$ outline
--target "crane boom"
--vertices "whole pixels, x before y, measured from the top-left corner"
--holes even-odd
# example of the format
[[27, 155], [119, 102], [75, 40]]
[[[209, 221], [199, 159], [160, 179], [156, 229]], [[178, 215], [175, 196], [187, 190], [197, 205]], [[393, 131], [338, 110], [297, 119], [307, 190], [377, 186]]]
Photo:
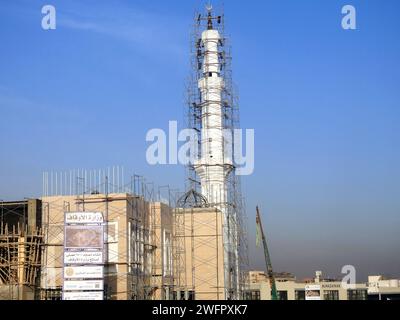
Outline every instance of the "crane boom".
[[267, 275], [270, 283], [271, 291], [271, 299], [274, 300], [278, 300], [278, 296], [276, 286], [275, 279], [273, 271], [272, 264], [269, 252], [265, 235], [263, 229], [258, 205], [256, 209], [257, 213], [256, 218], [256, 223], [259, 228], [260, 233], [262, 237], [263, 246], [267, 272]]

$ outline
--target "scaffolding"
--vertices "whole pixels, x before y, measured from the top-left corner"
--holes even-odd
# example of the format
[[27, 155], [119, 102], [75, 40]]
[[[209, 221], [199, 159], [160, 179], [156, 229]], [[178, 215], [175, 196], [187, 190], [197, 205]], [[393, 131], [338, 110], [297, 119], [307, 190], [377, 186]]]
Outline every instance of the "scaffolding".
[[[152, 299], [189, 299], [188, 291], [195, 292], [200, 280], [216, 289], [218, 299], [236, 300], [241, 298], [247, 282], [245, 276], [248, 267], [247, 226], [244, 201], [242, 196], [240, 178], [236, 173], [236, 164], [226, 164], [226, 197], [211, 200], [203, 195], [201, 189], [212, 189], [207, 185], [201, 185], [194, 162], [187, 166], [186, 194], [180, 194], [167, 186], [158, 188], [139, 175], [126, 176], [123, 166], [115, 166], [100, 170], [90, 170], [78, 169], [61, 172], [43, 172], [42, 232], [34, 236], [43, 240], [43, 244], [38, 245], [43, 251], [38, 265], [32, 260], [33, 266], [41, 269], [40, 290], [42, 300], [62, 299], [63, 277], [64, 212], [76, 211], [104, 212], [106, 238], [104, 267], [106, 276], [105, 299], [147, 300]], [[211, 8], [207, 16], [196, 14], [191, 39], [191, 72], [187, 89], [187, 115], [188, 127], [196, 134], [192, 138], [198, 145], [199, 152], [191, 157], [197, 159], [201, 156], [201, 146], [205, 139], [202, 135], [205, 108], [213, 112], [210, 106], [218, 104], [218, 110], [222, 110], [222, 127], [217, 128], [229, 131], [233, 138], [235, 129], [240, 128], [238, 98], [232, 79], [232, 60], [229, 39], [226, 35], [224, 15], [211, 16]], [[214, 21], [214, 27], [221, 36], [218, 40], [218, 76], [222, 78], [224, 83], [220, 101], [206, 100], [199, 87], [199, 81], [205, 77], [203, 67], [207, 63], [205, 47], [202, 41], [202, 31], [210, 27], [210, 21]], [[205, 279], [199, 273], [204, 266], [214, 267], [217, 280]], [[171, 225], [172, 239], [172, 264], [169, 263], [169, 236], [165, 229], [165, 225]], [[173, 209], [172, 222], [166, 221], [163, 212]], [[220, 246], [223, 252], [223, 271], [219, 270]], [[194, 251], [214, 252], [204, 257], [196, 256]], [[209, 220], [203, 220], [200, 213], [204, 211], [211, 215]], [[233, 141], [228, 147], [235, 155], [235, 146]], [[200, 235], [194, 226], [200, 226], [205, 233]], [[192, 252], [189, 266], [186, 257], [188, 251]], [[12, 269], [8, 267], [1, 272], [10, 275]], [[126, 223], [118, 224], [118, 218], [126, 219]], [[1, 267], [9, 262], [2, 258]], [[124, 283], [122, 287], [110, 283]], [[0, 281], [12, 281], [10, 277]], [[17, 234], [20, 239], [25, 233]], [[189, 247], [187, 241], [188, 236], [190, 240]], [[12, 252], [7, 249], [4, 254]]]
[[40, 263], [43, 240], [42, 229], [29, 230], [27, 225], [18, 225], [11, 228], [8, 225], [1, 222], [0, 227], [0, 300], [35, 300], [38, 291], [40, 275]]
[[[137, 175], [125, 177], [123, 167], [115, 167], [102, 170], [72, 170], [62, 173], [43, 173], [43, 226], [45, 237], [46, 249], [43, 256], [42, 267], [42, 299], [61, 299], [62, 289], [62, 268], [64, 213], [78, 211], [103, 212], [105, 221], [105, 299], [136, 300], [169, 299], [169, 293], [173, 290], [173, 280], [165, 278], [162, 229], [162, 210], [170, 210], [171, 201], [166, 201], [162, 196], [161, 189], [157, 190], [154, 184], [147, 182], [144, 177]], [[164, 187], [170, 195], [170, 187]]]
[[[192, 141], [197, 141], [197, 154], [192, 155], [191, 159], [201, 159], [201, 146], [208, 137], [202, 137], [204, 119], [212, 113], [216, 105], [222, 110], [222, 128], [213, 128], [228, 131], [234, 138], [234, 130], [240, 128], [238, 98], [232, 79], [232, 65], [231, 46], [225, 32], [225, 20], [224, 15], [212, 15], [211, 8], [208, 8], [207, 16], [197, 12], [191, 36], [191, 69], [187, 89], [187, 109], [188, 128], [193, 129]], [[247, 224], [243, 197], [242, 197], [240, 177], [236, 173], [236, 166], [234, 162], [230, 164], [224, 164], [227, 174], [225, 183], [227, 196], [220, 196], [221, 201], [213, 199], [202, 199], [201, 189], [212, 190], [212, 186], [202, 186], [196, 168], [196, 164], [192, 163], [187, 166], [187, 181], [186, 186], [187, 194], [182, 197], [181, 207], [215, 207], [224, 212], [224, 249], [225, 253], [224, 264], [224, 283], [225, 299], [230, 300], [241, 299], [247, 282], [245, 275], [248, 265]], [[206, 100], [214, 93], [200, 92], [199, 83], [202, 79], [207, 82], [210, 75], [205, 75], [204, 71], [208, 64], [215, 68], [215, 62], [204, 58], [208, 54], [202, 39], [202, 32], [211, 28], [218, 31], [221, 37], [218, 41], [218, 64], [220, 68], [217, 75], [222, 78], [224, 83], [221, 95], [221, 101]], [[231, 154], [235, 154], [235, 143], [224, 140], [220, 142], [226, 148], [230, 148]], [[192, 277], [196, 278], [196, 269], [194, 265]], [[213, 170], [210, 166], [204, 170]], [[177, 221], [178, 227], [183, 222]], [[209, 87], [211, 91], [216, 88]], [[223, 150], [225, 156], [227, 150]]]
[[176, 296], [176, 300], [185, 300], [185, 292], [187, 289], [186, 257], [185, 255], [186, 251], [185, 236], [185, 213], [178, 208], [183, 208], [182, 203], [179, 203], [179, 199], [184, 195], [177, 194], [178, 198], [174, 200], [175, 207], [174, 205], [173, 217], [174, 221], [173, 236], [174, 241], [173, 254], [173, 260], [174, 280]]

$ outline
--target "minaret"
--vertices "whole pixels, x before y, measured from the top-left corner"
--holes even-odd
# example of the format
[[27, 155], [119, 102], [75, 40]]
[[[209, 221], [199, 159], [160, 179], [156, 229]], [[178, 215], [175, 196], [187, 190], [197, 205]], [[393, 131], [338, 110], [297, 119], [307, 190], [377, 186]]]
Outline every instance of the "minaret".
[[209, 205], [217, 208], [222, 212], [223, 218], [224, 269], [225, 291], [225, 299], [232, 299], [237, 296], [238, 278], [238, 253], [237, 243], [233, 236], [236, 226], [231, 222], [235, 220], [234, 214], [229, 214], [227, 178], [234, 173], [232, 160], [226, 150], [232, 150], [231, 139], [225, 139], [224, 134], [225, 130], [223, 118], [224, 117], [222, 95], [225, 85], [224, 79], [221, 75], [221, 57], [220, 53], [221, 39], [220, 33], [213, 25], [215, 20], [221, 19], [212, 16], [212, 7], [208, 5], [207, 30], [202, 31], [200, 44], [203, 48], [202, 74], [198, 82], [198, 88], [200, 92], [201, 124], [201, 155], [194, 165], [195, 170], [200, 180], [202, 194], [207, 200]]
[[201, 39], [204, 49], [203, 76], [199, 81], [198, 86], [201, 92], [202, 123], [201, 152], [201, 157], [195, 164], [196, 171], [200, 179], [201, 187], [201, 192], [207, 199], [210, 205], [224, 207], [227, 198], [226, 177], [232, 172], [232, 160], [225, 156], [225, 146], [223, 118], [222, 101], [222, 91], [224, 88], [224, 80], [220, 76], [221, 65], [219, 58], [219, 47], [221, 39], [219, 31], [213, 28], [212, 6], [208, 6], [208, 29], [203, 31]]

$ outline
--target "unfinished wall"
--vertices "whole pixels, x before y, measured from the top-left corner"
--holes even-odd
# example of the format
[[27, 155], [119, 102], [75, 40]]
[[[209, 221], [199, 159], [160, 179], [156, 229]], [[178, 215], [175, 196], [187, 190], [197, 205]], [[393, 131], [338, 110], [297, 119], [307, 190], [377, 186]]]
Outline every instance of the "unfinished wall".
[[0, 285], [0, 300], [35, 300], [35, 288], [24, 285]]
[[217, 209], [177, 209], [174, 215], [183, 215], [183, 234], [176, 234], [175, 243], [179, 242], [183, 236], [184, 240], [184, 262], [185, 266], [184, 279], [184, 285], [177, 289], [186, 291], [186, 298], [193, 298], [197, 300], [223, 300], [225, 287], [223, 254], [222, 213]]
[[21, 229], [25, 229], [27, 227], [29, 232], [34, 232], [41, 227], [41, 215], [42, 205], [40, 200], [36, 199], [28, 199], [28, 200], [8, 202], [0, 201], [0, 225], [2, 222], [3, 225], [7, 224], [10, 230], [14, 227], [14, 228], [18, 228], [18, 225]]
[[173, 243], [173, 217], [171, 208], [167, 205], [159, 202], [154, 204], [154, 215], [153, 231], [155, 242], [154, 241], [155, 247], [153, 279], [155, 280], [155, 284], [152, 299], [157, 300], [168, 300], [172, 299], [173, 287], [174, 283], [173, 278], [173, 261], [172, 257]]
[[43, 272], [42, 287], [46, 289], [61, 290], [63, 281], [62, 273], [63, 261], [64, 226], [64, 212], [83, 211], [102, 212], [107, 222], [105, 229], [106, 248], [105, 259], [109, 262], [105, 264], [105, 294], [108, 299], [114, 300], [147, 299], [151, 288], [151, 262], [149, 258], [151, 254], [150, 238], [149, 204], [141, 198], [126, 194], [112, 194], [107, 197], [103, 195], [85, 195], [85, 197], [70, 196], [50, 197], [43, 198], [43, 219], [47, 245], [43, 259]]
[[43, 242], [43, 237], [40, 229], [30, 232], [28, 230], [28, 226], [24, 229], [16, 228], [13, 226], [10, 230], [8, 226], [1, 223], [0, 226], [0, 300], [32, 300], [34, 299], [39, 287], [41, 250]]

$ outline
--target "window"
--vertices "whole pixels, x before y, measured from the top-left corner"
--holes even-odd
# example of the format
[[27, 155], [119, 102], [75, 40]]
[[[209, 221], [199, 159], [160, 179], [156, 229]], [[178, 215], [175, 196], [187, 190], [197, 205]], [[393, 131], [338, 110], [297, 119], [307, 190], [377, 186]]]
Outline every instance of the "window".
[[185, 300], [185, 291], [180, 291], [178, 296], [177, 294], [178, 301], [179, 300]]
[[305, 300], [305, 290], [295, 290], [295, 300]]
[[188, 291], [188, 300], [193, 301], [191, 300], [195, 300], [195, 291]]
[[147, 275], [151, 275], [152, 273], [152, 254], [151, 250], [146, 250], [145, 245], [145, 243], [150, 243], [150, 232], [149, 230], [145, 230], [143, 231], [144, 235], [144, 241], [141, 245], [141, 249], [142, 253], [145, 257], [145, 262], [142, 258], [142, 260], [145, 266], [145, 272]]
[[171, 237], [171, 233], [165, 230], [164, 231], [164, 239], [163, 266], [164, 276], [172, 276], [172, 248]]
[[260, 297], [260, 290], [250, 290], [246, 292], [245, 293], [245, 300], [250, 300], [252, 301], [257, 300], [261, 300]]
[[104, 286], [104, 300], [111, 300], [111, 291], [112, 287], [108, 284], [105, 283]]
[[172, 294], [172, 300], [178, 301], [183, 300], [185, 300], [185, 291], [173, 291]]
[[44, 289], [41, 294], [42, 294], [42, 299], [45, 300], [50, 300], [54, 301], [58, 300], [62, 300], [62, 288], [60, 287], [56, 289]]
[[367, 290], [348, 290], [347, 294], [348, 300], [367, 300]]
[[325, 290], [324, 293], [324, 300], [339, 300], [339, 291], [337, 290]]
[[278, 300], [288, 300], [288, 292], [286, 291], [278, 291]]
[[118, 254], [119, 256], [118, 243], [118, 222], [108, 222], [105, 229], [107, 242], [108, 252], [108, 262], [111, 263], [118, 263], [119, 259]]

